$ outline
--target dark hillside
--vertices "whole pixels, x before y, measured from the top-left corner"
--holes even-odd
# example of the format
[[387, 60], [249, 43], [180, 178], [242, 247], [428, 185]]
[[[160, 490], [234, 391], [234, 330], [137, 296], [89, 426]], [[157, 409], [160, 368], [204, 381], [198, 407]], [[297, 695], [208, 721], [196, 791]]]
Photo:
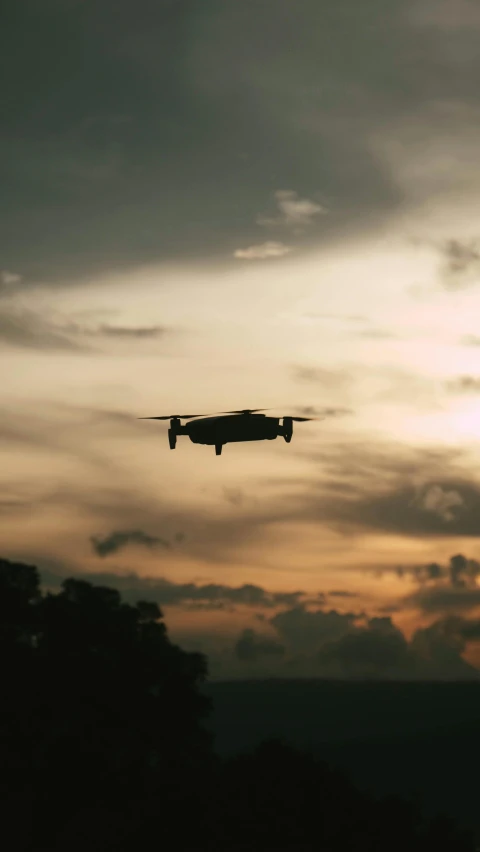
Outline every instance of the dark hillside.
[[213, 702], [210, 724], [215, 736], [216, 747], [220, 754], [231, 754], [254, 745], [271, 736], [279, 737], [294, 745], [308, 748], [349, 773], [357, 783], [379, 794], [390, 793], [418, 795], [430, 810], [443, 809], [480, 829], [478, 810], [478, 767], [480, 763], [480, 684], [464, 683], [432, 683], [354, 682], [294, 680], [210, 682], [206, 689]]

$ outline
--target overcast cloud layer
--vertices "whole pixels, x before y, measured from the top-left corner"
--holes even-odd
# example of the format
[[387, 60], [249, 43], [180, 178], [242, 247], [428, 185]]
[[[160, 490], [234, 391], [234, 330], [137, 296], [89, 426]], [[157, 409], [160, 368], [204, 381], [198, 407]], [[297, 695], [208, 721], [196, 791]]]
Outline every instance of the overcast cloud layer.
[[[418, 126], [420, 137], [429, 121], [442, 122], [442, 111], [456, 111], [456, 133], [471, 130], [471, 111], [478, 108], [476, 39], [480, 24], [469, 3], [389, 2], [388, 9], [378, 0], [342, 5], [304, 0], [256, 0], [252, 2], [145, 0], [86, 0], [82, 2], [9, 0], [4, 11], [0, 48], [5, 69], [3, 123], [0, 156], [4, 171], [0, 215], [2, 268], [30, 279], [62, 280], [96, 270], [168, 259], [227, 260], [236, 251], [263, 244], [289, 244], [293, 229], [298, 246], [315, 245], [349, 228], [370, 227], [405, 203], [394, 176], [383, 166], [373, 143], [390, 125]], [[288, 206], [297, 193], [304, 199], [303, 208]]]

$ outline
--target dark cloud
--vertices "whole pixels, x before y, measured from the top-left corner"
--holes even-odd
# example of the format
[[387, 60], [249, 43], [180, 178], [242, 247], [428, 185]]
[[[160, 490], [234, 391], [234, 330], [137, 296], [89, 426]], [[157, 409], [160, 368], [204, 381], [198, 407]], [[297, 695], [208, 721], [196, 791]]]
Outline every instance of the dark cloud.
[[[305, 596], [305, 592], [300, 592], [279, 592], [275, 593], [274, 598], [275, 603], [284, 606], [292, 607], [298, 604], [299, 600]], [[322, 593], [319, 593], [315, 600], [321, 602], [319, 601], [323, 601], [324, 597]]]
[[409, 572], [420, 584], [420, 588], [403, 601], [408, 606], [415, 605], [426, 613], [435, 612], [444, 612], [472, 610], [480, 605], [480, 587], [476, 584], [480, 573], [480, 562], [474, 559], [468, 559], [462, 554], [454, 554], [447, 565], [442, 565], [434, 562], [426, 565], [412, 567]]
[[[437, 563], [433, 562], [426, 565], [417, 567], [413, 570], [416, 576], [419, 581], [440, 579], [446, 573], [446, 569]], [[398, 567], [397, 572], [400, 577], [404, 576], [405, 569]]]
[[407, 449], [400, 445], [380, 445], [370, 448], [350, 444], [344, 446], [343, 457], [339, 447], [329, 446], [327, 450], [314, 453], [321, 471], [322, 481], [305, 497], [298, 509], [299, 515], [312, 519], [316, 517], [344, 532], [353, 532], [360, 529], [416, 537], [444, 537], [467, 536], [476, 537], [480, 535], [480, 483], [469, 477], [458, 463], [463, 455], [451, 450]]
[[143, 327], [126, 327], [106, 325], [102, 325], [94, 334], [103, 335], [107, 337], [133, 339], [148, 339], [159, 338], [167, 333], [168, 329], [158, 325]]
[[128, 340], [157, 339], [168, 334], [171, 330], [159, 325], [144, 327], [126, 327], [103, 324], [96, 326], [90, 326], [65, 317], [53, 321], [41, 313], [19, 307], [14, 299], [7, 302], [0, 301], [0, 345], [49, 352], [83, 353], [100, 352], [102, 340]]
[[468, 559], [462, 554], [456, 554], [451, 556], [448, 565], [442, 565], [435, 562], [412, 568], [410, 571], [420, 583], [424, 584], [430, 581], [437, 582], [447, 581], [449, 585], [459, 588], [475, 584], [477, 578], [480, 574], [480, 563], [474, 559]]
[[480, 606], [480, 588], [460, 587], [454, 587], [447, 585], [438, 585], [423, 588], [411, 595], [406, 600], [407, 604], [417, 606], [426, 613], [451, 612], [458, 612], [472, 610]]
[[322, 670], [349, 677], [358, 677], [367, 678], [372, 676], [397, 677], [403, 672], [407, 675], [411, 673], [412, 667], [407, 640], [401, 631], [394, 625], [389, 617], [371, 618], [366, 627], [354, 629], [336, 640], [325, 643], [318, 654], [318, 662]]
[[349, 632], [357, 617], [354, 613], [342, 614], [334, 610], [327, 611], [319, 609], [311, 611], [301, 604], [288, 610], [278, 613], [270, 619], [270, 623], [277, 631], [293, 654], [311, 654], [314, 650], [327, 641], [335, 640]]
[[[266, 225], [272, 229], [301, 224], [305, 233], [295, 236], [299, 247], [306, 248], [348, 229], [371, 228], [405, 202], [391, 172], [380, 164], [370, 142], [385, 125], [423, 114], [431, 103], [443, 98], [454, 104], [477, 98], [475, 59], [465, 73], [460, 50], [453, 56], [440, 29], [426, 30], [407, 13], [402, 0], [391, 2], [387, 17], [379, 0], [339, 7], [338, 3], [313, 0], [255, 0], [184, 2], [139, 0], [133, 16], [131, 0], [35, 3], [30, 0], [12, 0], [3, 14], [0, 48], [6, 68], [15, 69], [6, 79], [0, 151], [5, 176], [0, 203], [1, 265], [31, 279], [64, 280], [98, 270], [160, 260], [228, 258], [238, 246], [256, 245]], [[311, 215], [326, 206], [327, 215]]]
[[447, 389], [454, 393], [477, 394], [480, 392], [480, 377], [464, 375], [456, 378], [447, 382]]
[[86, 351], [91, 351], [91, 347], [84, 341], [78, 340], [78, 327], [74, 324], [57, 325], [40, 315], [30, 310], [18, 309], [13, 306], [5, 306], [0, 303], [0, 345], [39, 350], [48, 352], [63, 351], [71, 353]]
[[417, 493], [413, 499], [412, 505], [417, 507], [424, 511], [433, 513], [447, 523], [453, 522], [464, 507], [464, 500], [458, 490], [451, 488], [449, 489], [444, 486], [432, 483], [422, 487]]
[[455, 239], [449, 239], [441, 247], [441, 251], [443, 259], [442, 274], [442, 279], [446, 288], [451, 289], [458, 289], [472, 283], [477, 282], [480, 274], [480, 254], [476, 242], [465, 242]]
[[94, 551], [102, 558], [112, 555], [130, 545], [139, 545], [151, 549], [160, 546], [167, 549], [171, 546], [169, 542], [162, 538], [151, 536], [141, 530], [132, 530], [130, 531], [114, 531], [106, 537], [102, 539], [92, 536], [90, 540]]
[[236, 643], [234, 650], [235, 656], [240, 660], [251, 663], [256, 662], [259, 658], [267, 656], [278, 656], [282, 657], [285, 653], [285, 647], [277, 641], [267, 637], [261, 636], [253, 630], [247, 628], [242, 633]]
[[466, 619], [457, 617], [453, 622], [453, 628], [466, 642], [473, 641], [475, 642], [480, 641], [480, 619]]
[[328, 592], [328, 596], [332, 597], [351, 598], [358, 597], [358, 593], [352, 592], [345, 590], [334, 590]]
[[224, 497], [226, 501], [235, 507], [241, 507], [245, 502], [246, 497], [244, 491], [239, 488], [231, 488], [225, 487], [223, 490]]
[[378, 608], [377, 612], [383, 615], [390, 615], [398, 613], [402, 611], [402, 606], [394, 604], [389, 605], [385, 605]]
[[[271, 592], [257, 585], [246, 584], [236, 587], [214, 583], [175, 583], [164, 578], [142, 577], [135, 573], [121, 574], [113, 572], [88, 572], [88, 581], [101, 585], [109, 585], [118, 589], [127, 602], [134, 602], [141, 599], [151, 600], [161, 605], [196, 607], [201, 604], [203, 609], [220, 609], [230, 605], [269, 609], [295, 605], [306, 594], [302, 591], [289, 593]], [[51, 586], [60, 585], [65, 576], [73, 575], [85, 578], [83, 573], [58, 566], [43, 568], [39, 561], [43, 582]]]
[[468, 643], [480, 639], [479, 619], [470, 621], [457, 617], [453, 619], [441, 619], [428, 627], [417, 630], [409, 641], [388, 615], [366, 619], [362, 614], [341, 614], [334, 610], [310, 612], [300, 606], [274, 615], [270, 621], [285, 646], [283, 673], [289, 671], [298, 675], [350, 678], [425, 679], [468, 679], [480, 677], [479, 671], [462, 658]]
[[480, 572], [480, 564], [477, 560], [467, 559], [460, 553], [451, 557], [448, 571], [451, 584], [457, 587], [464, 587], [469, 584], [474, 583]]
[[[411, 652], [416, 660], [419, 671], [428, 673], [432, 678], [445, 679], [478, 679], [480, 675], [479, 671], [462, 657], [467, 645], [467, 637], [463, 634], [468, 633], [468, 627], [472, 622], [458, 618], [453, 620], [449, 619], [442, 619], [425, 628], [421, 628], [415, 632], [410, 643]], [[472, 624], [477, 625], [476, 621]]]
[[15, 513], [20, 510], [27, 510], [32, 508], [31, 502], [18, 499], [10, 499], [3, 497], [0, 500], [0, 514]]

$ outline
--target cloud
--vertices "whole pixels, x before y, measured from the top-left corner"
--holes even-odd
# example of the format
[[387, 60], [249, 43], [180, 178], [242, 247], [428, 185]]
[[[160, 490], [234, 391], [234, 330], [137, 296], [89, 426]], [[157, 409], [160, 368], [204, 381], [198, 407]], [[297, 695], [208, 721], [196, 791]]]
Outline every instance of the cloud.
[[[418, 497], [418, 490], [413, 485], [399, 482], [397, 487], [393, 487], [381, 493], [380, 487], [375, 495], [374, 489], [366, 489], [364, 495], [357, 494], [357, 498], [353, 489], [351, 498], [345, 505], [343, 509], [337, 504], [331, 507], [330, 514], [346, 524], [350, 523], [360, 527], [391, 532], [400, 535], [421, 536], [454, 536], [469, 535], [475, 537], [480, 536], [480, 518], [477, 518], [476, 510], [480, 507], [480, 487], [460, 482], [427, 486], [421, 501]], [[454, 513], [453, 508], [460, 510]]]
[[171, 330], [159, 325], [149, 326], [126, 327], [104, 324], [97, 326], [78, 322], [60, 315], [57, 320], [53, 320], [41, 313], [21, 307], [12, 301], [8, 303], [0, 303], [0, 344], [26, 349], [33, 349], [46, 352], [62, 351], [74, 353], [99, 352], [98, 342], [109, 339], [149, 339], [158, 338], [166, 334]]
[[455, 617], [449, 622], [455, 632], [459, 635], [466, 641], [480, 641], [480, 618], [470, 619]]
[[[101, 473], [105, 480], [119, 487], [119, 468], [103, 450], [98, 449], [93, 441], [85, 441], [85, 427], [93, 424], [95, 420], [86, 423], [83, 409], [67, 406], [57, 406], [53, 403], [42, 406], [36, 403], [0, 407], [0, 438], [3, 444], [12, 454], [19, 451], [25, 456], [33, 457], [39, 453], [48, 458], [51, 466], [49, 478], [26, 479], [24, 485], [18, 476], [17, 487], [24, 487], [25, 499], [30, 502], [33, 511], [55, 504], [76, 509], [85, 504], [86, 496], [80, 483], [73, 484], [68, 476], [65, 484], [61, 484], [61, 466], [65, 459], [81, 464], [86, 471], [93, 469], [97, 476]], [[103, 417], [97, 413], [97, 423], [108, 425], [108, 436], [112, 437], [113, 427], [120, 425], [127, 434], [127, 425], [132, 431], [134, 420], [130, 417], [130, 425], [126, 416], [116, 419], [115, 413], [104, 413]], [[91, 499], [92, 491], [90, 486], [87, 493]], [[96, 493], [101, 494], [101, 488], [96, 488]]]
[[283, 256], [292, 251], [292, 248], [280, 242], [268, 241], [258, 245], [253, 245], [245, 249], [238, 249], [234, 251], [234, 257], [239, 259], [248, 260], [260, 260]]
[[337, 390], [346, 389], [353, 383], [353, 377], [349, 370], [339, 369], [331, 369], [319, 367], [305, 366], [298, 365], [291, 368], [292, 376], [295, 381], [320, 385], [326, 390]]
[[295, 671], [297, 675], [344, 678], [429, 679], [479, 679], [480, 672], [462, 658], [468, 642], [480, 640], [480, 620], [467, 621], [461, 618], [437, 621], [428, 627], [417, 630], [409, 641], [389, 616], [366, 618], [361, 614], [340, 614], [336, 610], [309, 612], [300, 606], [274, 616], [269, 622], [277, 631], [285, 647], [283, 672]]
[[328, 592], [328, 596], [332, 597], [349, 598], [353, 598], [358, 597], [358, 593], [353, 592], [345, 590], [333, 590]]
[[164, 327], [157, 325], [145, 327], [144, 326], [132, 327], [126, 327], [106, 325], [101, 325], [98, 329], [91, 332], [91, 334], [102, 335], [109, 337], [120, 338], [140, 338], [144, 339], [151, 338], [157, 338], [166, 334], [169, 330]]
[[295, 227], [297, 228], [311, 225], [315, 217], [321, 214], [323, 215], [327, 213], [326, 208], [306, 198], [300, 198], [297, 192], [290, 190], [278, 190], [274, 195], [280, 215], [276, 217], [269, 217], [261, 214], [256, 217], [257, 224], [270, 227], [280, 225]]
[[480, 537], [480, 483], [465, 471], [469, 461], [463, 452], [451, 450], [432, 450], [385, 443], [370, 447], [347, 441], [343, 446], [329, 444], [328, 449], [318, 449], [310, 454], [313, 463], [316, 458], [319, 471], [317, 483], [306, 488], [304, 494], [297, 497], [298, 516], [305, 521], [319, 518], [345, 533], [373, 531], [413, 537]]
[[7, 287], [21, 283], [22, 279], [22, 275], [6, 270], [0, 270], [0, 283], [6, 287]]
[[476, 347], [480, 346], [480, 337], [475, 335], [464, 335], [460, 340], [460, 344], [467, 346]]
[[426, 488], [414, 499], [413, 504], [426, 511], [436, 514], [447, 523], [455, 520], [455, 509], [460, 509], [464, 507], [464, 502], [460, 494], [456, 491], [452, 490], [448, 491], [443, 489], [437, 485], [431, 485]]
[[410, 647], [420, 673], [428, 673], [430, 677], [442, 679], [479, 679], [480, 673], [476, 668], [464, 660], [462, 654], [466, 649], [469, 624], [477, 627], [477, 622], [469, 622], [459, 618], [454, 619], [442, 619], [425, 628], [418, 629], [412, 637]]
[[367, 678], [372, 676], [399, 677], [403, 671], [408, 677], [413, 668], [410, 657], [408, 643], [404, 635], [392, 622], [390, 617], [371, 618], [365, 627], [356, 628], [347, 632], [336, 640], [325, 643], [320, 650], [317, 657], [319, 666], [324, 673], [328, 672], [346, 677]]
[[100, 585], [107, 585], [116, 588], [129, 603], [147, 599], [165, 606], [180, 606], [191, 608], [203, 604], [205, 609], [216, 609], [228, 606], [242, 606], [255, 609], [271, 609], [295, 605], [301, 597], [305, 596], [305, 592], [273, 592], [252, 584], [244, 584], [237, 587], [214, 583], [176, 583], [162, 577], [141, 577], [133, 572], [122, 574], [114, 572], [89, 572], [87, 576], [82, 572], [66, 569], [44, 569], [40, 566], [43, 581], [51, 587], [60, 586], [66, 576], [74, 575]]
[[271, 656], [278, 656], [282, 657], [285, 653], [285, 648], [282, 644], [275, 640], [267, 637], [261, 636], [252, 629], [245, 628], [236, 643], [234, 649], [234, 654], [239, 660], [251, 663], [257, 661], [260, 657]]
[[436, 562], [412, 568], [409, 573], [421, 584], [419, 589], [405, 598], [403, 604], [409, 606], [415, 606], [428, 613], [434, 612], [462, 611], [477, 608], [480, 604], [480, 588], [477, 583], [480, 573], [480, 562], [474, 559], [468, 559], [462, 554], [454, 554], [447, 565], [442, 565]]
[[458, 612], [476, 609], [480, 604], [480, 588], [460, 587], [454, 587], [445, 584], [422, 588], [405, 599], [404, 603], [408, 605], [412, 605], [416, 606], [426, 613], [430, 613], [447, 612], [451, 611]]
[[336, 640], [348, 632], [358, 616], [353, 613], [342, 614], [334, 610], [327, 611], [320, 609], [313, 611], [308, 610], [304, 605], [298, 605], [288, 610], [278, 613], [270, 619], [270, 623], [277, 631], [293, 654], [310, 654], [326, 641]]
[[[463, 375], [447, 382], [447, 387], [451, 392], [461, 394], [476, 394], [480, 392], [480, 377], [475, 377], [467, 375]], [[469, 344], [473, 346], [478, 344]]]
[[468, 285], [477, 281], [480, 274], [480, 252], [475, 241], [467, 243], [456, 239], [449, 239], [441, 247], [441, 251], [443, 259], [442, 266], [442, 278], [444, 285], [447, 289], [458, 289]]
[[474, 584], [476, 579], [480, 574], [480, 563], [474, 559], [468, 559], [462, 554], [458, 554], [451, 556], [448, 565], [442, 565], [435, 562], [419, 566], [414, 566], [409, 569], [402, 568], [398, 569], [399, 576], [403, 576], [406, 572], [413, 574], [418, 581], [423, 584], [433, 581], [433, 582], [445, 580], [451, 585], [457, 587], [461, 587]]
[[[127, 15], [112, 16], [113, 4], [83, 3], [80, 27], [73, 0], [52, 13], [56, 26], [50, 26], [35, 4], [29, 4], [21, 21], [10, 18], [5, 29], [4, 59], [7, 65], [25, 67], [25, 77], [11, 75], [6, 84], [6, 100], [18, 107], [6, 114], [0, 147], [6, 175], [0, 205], [0, 232], [4, 238], [3, 265], [23, 269], [29, 280], [67, 281], [102, 269], [134, 267], [146, 262], [202, 259], [226, 252], [235, 237], [251, 245], [251, 210], [258, 210], [275, 185], [309, 187], [314, 174], [327, 198], [335, 199], [332, 223], [321, 237], [327, 241], [354, 229], [373, 229], [408, 201], [391, 170], [384, 167], [372, 149], [372, 137], [387, 126], [414, 126], [423, 150], [435, 141], [435, 129], [428, 128], [427, 106], [447, 98], [456, 106], [476, 101], [477, 55], [469, 49], [471, 32], [456, 34], [455, 51], [437, 26], [426, 33], [397, 0], [379, 29], [371, 26], [372, 14], [362, 15], [353, 1], [346, 8], [304, 0], [299, 5], [280, 0], [274, 17], [270, 0], [258, 0], [255, 7], [256, 40], [251, 38], [251, 18], [242, 3], [226, 4], [205, 0], [201, 5], [141, 2], [147, 11], [133, 23]], [[60, 126], [54, 134], [47, 119], [51, 105], [50, 69], [44, 57], [53, 54], [56, 43], [69, 43], [69, 52], [57, 57], [58, 77], [66, 82], [54, 103]], [[94, 109], [91, 100], [91, 80], [101, 80], [107, 56], [111, 87], [97, 87]], [[74, 80], [70, 69], [80, 66], [88, 44], [89, 74]], [[298, 218], [300, 197], [278, 199], [290, 205], [286, 215]], [[460, 140], [469, 132], [468, 119], [454, 126]], [[40, 34], [34, 46], [25, 41], [24, 28]], [[122, 92], [121, 103], [111, 99], [111, 91]], [[407, 154], [415, 162], [415, 145], [410, 145]], [[429, 133], [422, 137], [422, 117]], [[430, 17], [443, 17], [435, 8]]]
[[369, 329], [359, 329], [354, 331], [351, 335], [357, 337], [374, 340], [381, 340], [394, 339], [398, 336], [392, 331], [387, 329], [377, 328], [371, 328]]
[[329, 639], [321, 637], [302, 653], [296, 652], [290, 643], [269, 634], [258, 634], [247, 627], [235, 643], [222, 645], [212, 636], [203, 638], [199, 650], [206, 651], [205, 642], [208, 646], [209, 672], [215, 678], [228, 679], [245, 676], [318, 678], [434, 681], [443, 680], [458, 681], [479, 680], [480, 672], [474, 665], [466, 661], [463, 655], [471, 644], [480, 641], [480, 619], [465, 619], [457, 616], [439, 619], [427, 627], [416, 630], [409, 641], [391, 618], [382, 616], [366, 619], [363, 625], [353, 624], [338, 637]]
[[79, 328], [74, 324], [64, 323], [64, 325], [53, 323], [34, 311], [17, 308], [13, 306], [0, 305], [0, 344], [22, 348], [49, 351], [81, 352], [89, 348], [86, 342], [77, 339]]
[[476, 578], [480, 573], [480, 564], [475, 560], [467, 560], [462, 554], [458, 554], [451, 557], [449, 567], [449, 574], [451, 585], [459, 587], [463, 587], [470, 582], [474, 582]]
[[141, 530], [133, 530], [131, 531], [115, 531], [105, 538], [101, 539], [92, 536], [90, 540], [93, 548], [99, 557], [104, 558], [118, 552], [131, 544], [143, 546], [151, 549], [160, 546], [164, 548], [170, 548], [170, 543], [163, 539], [158, 537], [151, 536]]
[[455, 0], [455, 4], [448, 0], [422, 0], [421, 4], [413, 4], [408, 13], [412, 20], [419, 24], [428, 28], [443, 29], [450, 37], [458, 30], [474, 31], [480, 27], [480, 12], [477, 6], [468, 0]]
[[365, 404], [369, 405], [373, 403], [400, 405], [410, 407], [414, 406], [417, 411], [419, 406], [430, 412], [434, 409], [439, 409], [439, 383], [421, 375], [395, 366], [377, 364], [373, 367], [361, 366], [357, 363], [349, 364], [335, 369], [308, 365], [295, 365], [290, 368], [293, 380], [299, 382], [315, 386], [331, 395], [335, 394], [343, 402]]
[[243, 490], [239, 488], [235, 488], [223, 487], [223, 493], [224, 497], [227, 502], [236, 507], [240, 507], [245, 504], [246, 496]]

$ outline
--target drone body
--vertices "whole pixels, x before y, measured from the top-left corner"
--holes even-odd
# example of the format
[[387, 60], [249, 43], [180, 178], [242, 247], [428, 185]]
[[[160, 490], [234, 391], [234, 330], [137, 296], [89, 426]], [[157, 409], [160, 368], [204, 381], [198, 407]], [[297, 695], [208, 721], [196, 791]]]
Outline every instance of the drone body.
[[[187, 435], [193, 443], [215, 446], [216, 455], [221, 455], [223, 446], [228, 443], [250, 441], [273, 440], [280, 436], [288, 443], [291, 441], [293, 432], [293, 421], [303, 421], [317, 419], [304, 417], [273, 417], [258, 413], [258, 409], [233, 412], [225, 412], [226, 416], [207, 416], [195, 419], [201, 415], [178, 415], [162, 417], [141, 418], [141, 419], [170, 420], [170, 427], [168, 431], [169, 447], [175, 449], [178, 436]], [[182, 425], [181, 419], [192, 421]]]

